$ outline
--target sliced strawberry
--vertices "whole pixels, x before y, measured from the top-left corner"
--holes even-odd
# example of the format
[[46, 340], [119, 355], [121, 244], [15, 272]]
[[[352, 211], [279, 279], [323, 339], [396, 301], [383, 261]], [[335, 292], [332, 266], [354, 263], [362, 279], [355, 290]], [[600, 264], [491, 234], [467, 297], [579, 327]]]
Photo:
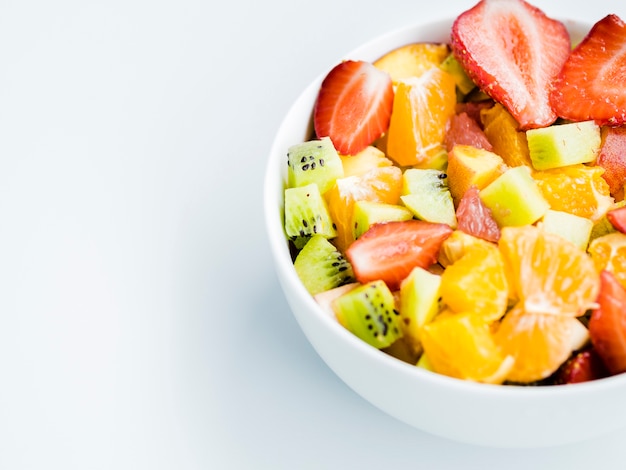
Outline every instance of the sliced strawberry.
[[485, 206], [479, 196], [479, 192], [476, 186], [471, 186], [465, 193], [461, 199], [456, 211], [458, 229], [470, 235], [492, 242], [497, 242], [500, 237], [500, 230], [495, 220], [492, 215], [491, 210]]
[[451, 45], [456, 58], [481, 89], [503, 105], [515, 118], [522, 129], [527, 129], [546, 126], [554, 122], [557, 117], [549, 103], [550, 84], [558, 74], [571, 49], [569, 34], [563, 23], [548, 17], [539, 9], [522, 0], [482, 0], [472, 8], [461, 14], [455, 21], [452, 28]]
[[626, 126], [620, 126], [618, 127], [603, 127], [603, 134], [602, 145], [596, 163], [599, 167], [600, 166], [606, 170], [602, 175], [609, 186], [610, 192], [613, 196], [623, 191], [626, 183]]
[[370, 63], [363, 61], [343, 61], [332, 69], [323, 81], [314, 108], [314, 128], [318, 137], [330, 137], [338, 152], [345, 155], [355, 155], [379, 138], [388, 128], [393, 105], [394, 93], [390, 76]]
[[600, 273], [601, 286], [598, 301], [599, 306], [593, 310], [589, 323], [589, 332], [593, 346], [601, 358], [610, 374], [626, 372], [626, 291], [611, 272], [605, 270]]
[[583, 40], [572, 52], [555, 82], [551, 97], [552, 106], [559, 117], [575, 121], [594, 120], [601, 124], [618, 124], [626, 122], [626, 89], [623, 84], [626, 79], [626, 25], [618, 16], [611, 14], [598, 21]]
[[493, 148], [477, 121], [472, 118], [465, 112], [462, 112], [453, 116], [448, 122], [444, 142], [447, 151], [451, 151], [455, 145], [467, 145], [491, 151]]
[[374, 225], [348, 248], [346, 255], [352, 266], [357, 280], [362, 283], [382, 279], [391, 290], [397, 290], [402, 280], [408, 276], [415, 266], [427, 268], [436, 262], [438, 251], [443, 241], [453, 232], [449, 225], [433, 223], [413, 219], [408, 221], [383, 223]]
[[605, 367], [601, 359], [593, 347], [577, 353], [564, 364], [559, 370], [556, 375], [555, 380], [556, 384], [569, 384], [586, 382], [599, 379], [608, 376], [608, 372]]
[[624, 206], [619, 208], [608, 211], [606, 215], [608, 220], [613, 226], [617, 230], [623, 233], [626, 233], [626, 206]]

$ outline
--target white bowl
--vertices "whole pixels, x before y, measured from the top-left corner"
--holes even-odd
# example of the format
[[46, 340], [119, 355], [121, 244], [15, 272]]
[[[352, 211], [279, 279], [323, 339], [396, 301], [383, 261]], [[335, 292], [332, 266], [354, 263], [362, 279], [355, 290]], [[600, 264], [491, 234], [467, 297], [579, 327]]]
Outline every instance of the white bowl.
[[[420, 369], [398, 360], [367, 345], [342, 327], [319, 307], [300, 282], [294, 269], [283, 230], [283, 192], [286, 179], [286, 154], [288, 147], [312, 137], [312, 108], [321, 82], [328, 70], [324, 72], [305, 89], [288, 112], [276, 135], [271, 151], [265, 177], [265, 215], [271, 249], [278, 277], [287, 300], [302, 330], [320, 356], [345, 383], [367, 400], [393, 417], [429, 433], [461, 442], [497, 447], [543, 447], [581, 441], [622, 428], [626, 423], [626, 374], [583, 384], [535, 387], [487, 385], [458, 380]], [[423, 41], [448, 41], [452, 18], [432, 23], [414, 25], [385, 35], [363, 45], [345, 57], [372, 61], [393, 49], [407, 43]], [[592, 25], [565, 21], [574, 41], [585, 34]]]

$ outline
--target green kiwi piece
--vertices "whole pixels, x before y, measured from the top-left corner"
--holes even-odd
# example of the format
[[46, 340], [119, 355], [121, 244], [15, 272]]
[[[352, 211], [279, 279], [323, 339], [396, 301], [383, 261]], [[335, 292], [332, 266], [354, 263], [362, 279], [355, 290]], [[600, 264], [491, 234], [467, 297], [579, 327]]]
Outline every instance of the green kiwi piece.
[[329, 137], [325, 137], [319, 140], [312, 140], [297, 144], [288, 149], [288, 187], [299, 187], [308, 185], [314, 182], [318, 186], [322, 194], [332, 187], [336, 179], [344, 176], [342, 161]]
[[333, 301], [332, 306], [339, 323], [358, 337], [367, 343], [378, 349], [387, 348], [403, 335], [399, 311], [396, 309], [394, 295], [383, 281], [377, 280], [358, 287], [339, 297]]
[[321, 235], [314, 235], [310, 239], [298, 254], [294, 262], [294, 267], [300, 279], [305, 287], [312, 296], [355, 281], [351, 264], [344, 257], [331, 242]]
[[582, 121], [550, 126], [526, 131], [529, 152], [533, 167], [537, 170], [544, 170], [562, 167], [580, 163], [588, 163], [594, 161], [598, 155], [601, 145], [601, 127], [593, 121]]
[[476, 86], [472, 79], [469, 77], [460, 63], [456, 58], [453, 53], [450, 53], [439, 66], [443, 70], [449, 73], [454, 77], [458, 90], [463, 97], [476, 88]]
[[392, 221], [401, 221], [408, 220], [413, 218], [413, 214], [409, 209], [404, 206], [384, 203], [369, 201], [356, 201], [353, 208], [354, 238], [357, 239], [373, 225], [377, 223], [382, 223]]
[[319, 234], [329, 239], [336, 237], [336, 229], [330, 216], [327, 205], [320, 192], [319, 188], [314, 182], [306, 186], [285, 189], [285, 196], [284, 206], [285, 214], [285, 229], [287, 237], [295, 244], [298, 249], [302, 247], [312, 235]]
[[441, 170], [433, 169], [412, 169], [405, 170], [403, 177], [403, 187], [401, 199], [403, 204], [412, 211], [416, 218], [435, 223], [445, 223], [454, 229], [457, 225], [457, 221], [452, 197], [447, 184], [447, 174]]

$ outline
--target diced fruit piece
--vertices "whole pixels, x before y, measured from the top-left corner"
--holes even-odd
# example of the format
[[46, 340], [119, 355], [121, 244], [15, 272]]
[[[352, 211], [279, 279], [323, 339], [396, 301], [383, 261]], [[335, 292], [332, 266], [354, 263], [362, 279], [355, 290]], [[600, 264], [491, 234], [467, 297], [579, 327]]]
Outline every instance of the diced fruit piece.
[[422, 339], [424, 350], [433, 369], [438, 373], [462, 379], [490, 383], [503, 383], [512, 367], [512, 358], [504, 356], [495, 342], [489, 325], [479, 317], [471, 314], [439, 315], [435, 320], [424, 326], [422, 333]]
[[436, 223], [444, 223], [449, 225], [450, 227], [455, 228], [457, 223], [454, 206], [450, 192], [447, 186], [447, 176], [442, 170], [426, 169], [417, 169], [412, 168], [405, 170], [403, 176], [403, 185], [401, 201], [418, 219]]
[[416, 267], [426, 268], [436, 262], [438, 252], [442, 242], [452, 233], [452, 229], [446, 224], [438, 224], [417, 220], [410, 220], [374, 225], [348, 248], [346, 255], [353, 268], [357, 280], [363, 284], [375, 280], [384, 280], [393, 291], [399, 289], [401, 283], [411, 272]]
[[401, 166], [425, 164], [438, 155], [443, 146], [446, 122], [455, 114], [456, 96], [455, 82], [452, 76], [438, 67], [433, 67], [419, 77], [398, 82], [393, 102], [393, 111], [387, 132], [386, 143], [387, 156]]
[[446, 268], [441, 277], [441, 294], [443, 304], [453, 311], [458, 313], [467, 312], [479, 316], [486, 322], [490, 322], [500, 319], [505, 312], [508, 301], [508, 282], [506, 278], [502, 256], [496, 245], [487, 244], [485, 245], [475, 245], [467, 250], [460, 258]]
[[480, 198], [478, 188], [472, 185], [465, 193], [457, 207], [456, 213], [458, 230], [490, 242], [497, 242], [500, 237], [500, 229], [492, 214], [490, 209], [486, 207]]
[[620, 283], [626, 288], [626, 234], [619, 232], [614, 232], [603, 236], [596, 238], [590, 242], [588, 251], [598, 272], [603, 270], [610, 271]]
[[381, 223], [393, 221], [401, 221], [413, 219], [413, 213], [404, 206], [398, 205], [367, 201], [356, 201], [354, 205], [353, 219], [354, 227], [354, 238], [357, 239], [373, 225], [377, 223]]
[[599, 288], [598, 276], [593, 262], [587, 253], [570, 243], [564, 243], [561, 237], [530, 225], [521, 227], [503, 227], [499, 244], [504, 260], [512, 298], [519, 300], [518, 308], [527, 313], [547, 314], [555, 316], [567, 316], [576, 317], [584, 314], [586, 310], [594, 306]]
[[537, 129], [531, 129], [527, 131], [527, 139], [531, 160], [534, 168], [538, 170], [544, 170], [582, 163], [594, 162], [599, 154], [601, 142], [600, 127], [593, 121], [583, 121], [551, 126]]
[[530, 158], [526, 135], [526, 133], [518, 130], [518, 124], [515, 118], [500, 104], [498, 103], [492, 107], [481, 111], [481, 119], [485, 134], [493, 147], [493, 152], [501, 156], [506, 164], [511, 167], [524, 165], [531, 166], [532, 164]]
[[615, 229], [622, 233], [626, 233], [626, 207], [622, 207], [615, 209], [609, 210], [606, 215], [608, 220]]
[[325, 193], [334, 184], [336, 179], [343, 176], [343, 168], [341, 160], [329, 138], [309, 141], [297, 144], [289, 148], [288, 153], [288, 187], [296, 187], [305, 186], [312, 183], [317, 184], [321, 194]]
[[596, 163], [599, 166], [606, 169], [602, 176], [609, 186], [610, 194], [614, 196], [620, 194], [623, 199], [624, 186], [626, 183], [626, 126], [612, 127], [606, 127], [602, 128], [602, 145]]
[[438, 261], [443, 267], [447, 267], [458, 260], [468, 252], [476, 247], [488, 247], [491, 243], [479, 238], [471, 235], [457, 229], [442, 243], [438, 257]]
[[423, 326], [431, 321], [439, 311], [440, 303], [440, 294], [441, 276], [430, 272], [420, 267], [415, 267], [411, 272], [407, 278], [401, 283], [400, 294], [400, 312], [405, 339], [410, 343], [414, 350], [421, 350], [420, 331]]
[[344, 257], [331, 242], [321, 235], [314, 235], [306, 244], [298, 254], [294, 262], [294, 267], [298, 276], [309, 293], [314, 295], [355, 281], [353, 274], [352, 268], [348, 262]]
[[345, 251], [354, 240], [353, 208], [355, 201], [364, 201], [381, 202], [391, 204], [399, 204], [402, 185], [402, 172], [400, 168], [393, 166], [373, 168], [361, 176], [351, 176], [338, 179], [333, 187], [325, 194], [325, 198], [328, 203], [329, 213], [335, 224], [337, 235], [333, 242], [341, 251]]
[[357, 287], [361, 286], [361, 284], [357, 282], [352, 282], [329, 290], [318, 293], [313, 296], [316, 302], [319, 304], [323, 311], [327, 313], [330, 317], [335, 318], [335, 314], [332, 308], [332, 303], [335, 299]]
[[415, 365], [421, 353], [421, 350], [415, 350], [412, 345], [408, 342], [406, 337], [402, 336], [389, 346], [380, 350], [383, 352], [411, 365]]
[[296, 243], [297, 247], [301, 248], [308, 238], [316, 234], [320, 234], [326, 238], [334, 238], [337, 234], [326, 203], [320, 193], [319, 188], [314, 182], [308, 185], [294, 188], [287, 188], [284, 193], [285, 223], [286, 236]]
[[557, 210], [588, 218], [595, 222], [605, 215], [612, 206], [614, 201], [610, 195], [608, 185], [602, 177], [603, 169], [596, 166], [589, 166], [582, 164], [578, 164], [565, 167], [533, 172], [533, 177], [543, 196], [553, 210]]
[[455, 55], [474, 82], [497, 101], [503, 104], [515, 118], [523, 129], [547, 126], [557, 120], [549, 101], [550, 84], [557, 75], [570, 52], [570, 40], [566, 27], [559, 21], [547, 17], [542, 11], [522, 0], [497, 1], [493, 0], [481, 0], [474, 7], [458, 16], [453, 25], [451, 45]]
[[525, 313], [518, 308], [514, 308], [503, 318], [495, 335], [496, 341], [504, 353], [513, 356], [515, 360], [513, 367], [508, 376], [509, 381], [521, 383], [529, 383], [544, 379], [556, 372], [559, 368], [570, 356], [573, 350], [570, 339], [573, 329], [581, 322], [577, 319], [567, 316], [537, 313]]
[[613, 274], [607, 271], [602, 271], [600, 276], [601, 287], [598, 299], [598, 307], [593, 310], [589, 323], [589, 328], [592, 344], [610, 373], [614, 374], [626, 372], [626, 291]]
[[374, 66], [384, 71], [390, 75], [394, 83], [408, 78], [421, 76], [429, 69], [442, 63], [449, 53], [449, 48], [447, 44], [443, 43], [414, 43], [399, 47], [389, 52], [374, 62]]
[[555, 384], [568, 384], [581, 383], [599, 379], [608, 376], [608, 372], [596, 350], [592, 348], [588, 348], [573, 355], [558, 371], [555, 380]]
[[465, 193], [472, 185], [481, 190], [493, 181], [505, 171], [506, 167], [501, 157], [490, 151], [466, 145], [456, 145], [450, 152], [448, 158], [448, 164], [446, 172], [448, 176], [449, 188], [454, 202], [457, 207]]
[[370, 145], [387, 130], [393, 103], [393, 88], [391, 79], [388, 74], [378, 69], [368, 62], [347, 60], [335, 66], [328, 74], [323, 81], [315, 103], [313, 116], [315, 132], [319, 138], [329, 136], [339, 153], [345, 155], [354, 155]]
[[551, 209], [546, 212], [541, 221], [541, 228], [546, 231], [560, 236], [573, 243], [582, 250], [586, 250], [589, 243], [593, 222], [589, 219], [565, 212], [557, 211]]
[[466, 145], [481, 149], [492, 150], [492, 146], [478, 122], [470, 117], [465, 111], [452, 116], [448, 123], [444, 140], [445, 148], [449, 152], [457, 145]]
[[452, 52], [441, 62], [440, 66], [443, 70], [451, 74], [454, 78], [458, 89], [461, 95], [466, 95], [476, 87], [476, 85], [468, 75], [460, 63], [456, 58]]
[[376, 168], [383, 167], [392, 166], [393, 162], [385, 156], [384, 152], [373, 146], [369, 146], [355, 155], [347, 155], [349, 156], [340, 155], [343, 168], [344, 177], [353, 176], [362, 176], [369, 171]]
[[399, 312], [396, 308], [394, 296], [383, 281], [373, 281], [352, 290], [334, 300], [332, 306], [339, 323], [362, 340], [379, 349], [387, 347], [403, 335], [399, 321]]
[[509, 226], [518, 226], [532, 224], [541, 218], [550, 207], [533, 178], [528, 167], [524, 166], [517, 166], [509, 169], [479, 192], [479, 196], [486, 207], [490, 209], [494, 218], [500, 227]]
[[418, 361], [417, 362], [416, 366], [422, 369], [434, 372], [434, 369], [431, 362], [428, 358], [427, 354], [426, 353], [422, 353]]
[[551, 103], [558, 116], [573, 121], [594, 120], [601, 124], [617, 125], [626, 122], [626, 90], [623, 85], [626, 79], [624, 64], [626, 60], [626, 25], [617, 15], [609, 14], [595, 24], [586, 36], [571, 53], [553, 84], [551, 95]]

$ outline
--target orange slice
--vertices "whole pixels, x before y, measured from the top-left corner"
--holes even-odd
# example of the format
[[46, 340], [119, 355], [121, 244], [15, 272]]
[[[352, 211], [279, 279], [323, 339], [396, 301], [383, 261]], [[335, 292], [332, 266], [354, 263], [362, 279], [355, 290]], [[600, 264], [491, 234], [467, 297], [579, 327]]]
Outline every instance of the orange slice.
[[620, 284], [626, 288], [626, 234], [619, 232], [614, 232], [609, 234], [598, 237], [591, 242], [588, 249], [597, 271], [607, 270], [612, 272]]
[[504, 227], [499, 244], [509, 276], [513, 298], [518, 299], [524, 312], [545, 314], [566, 315], [574, 317], [582, 315], [588, 309], [593, 307], [599, 291], [599, 279], [592, 260], [583, 250], [559, 236], [532, 226]]
[[374, 66], [388, 73], [391, 77], [394, 83], [412, 77], [419, 77], [432, 67], [441, 64], [448, 55], [450, 51], [448, 45], [444, 43], [414, 43], [399, 47], [389, 52], [374, 62]]
[[599, 278], [592, 260], [582, 249], [558, 236], [532, 226], [503, 228], [499, 246], [503, 256], [511, 290], [518, 304], [504, 316], [496, 334], [496, 342], [505, 353], [516, 359], [508, 379], [525, 383], [543, 379], [556, 371], [573, 350], [572, 336], [575, 328], [581, 325], [577, 318], [587, 310], [594, 307], [599, 290]]
[[485, 244], [475, 245], [456, 261], [445, 269], [441, 277], [441, 285], [440, 290], [442, 301], [447, 307], [456, 312], [470, 312], [483, 319], [486, 323], [500, 319], [506, 310], [508, 301], [508, 283], [505, 272], [504, 263], [500, 252], [496, 246], [485, 242]]
[[535, 172], [533, 175], [544, 197], [548, 202], [553, 210], [561, 211], [588, 218], [595, 222], [599, 220], [612, 206], [614, 201], [610, 194], [609, 187], [602, 175], [605, 170], [600, 167], [577, 164], [559, 168]]
[[495, 341], [489, 325], [477, 316], [470, 313], [466, 314], [452, 314], [442, 313], [432, 322], [424, 326], [421, 338], [425, 353], [433, 370], [438, 373], [457, 378], [488, 383], [502, 383], [508, 375], [513, 364], [513, 359], [503, 354]]
[[426, 165], [444, 151], [443, 143], [446, 124], [455, 113], [456, 99], [456, 84], [453, 76], [437, 67], [433, 67], [417, 78], [410, 78], [397, 83], [394, 99], [392, 115], [386, 137], [386, 145], [387, 155], [401, 166], [420, 165]]

